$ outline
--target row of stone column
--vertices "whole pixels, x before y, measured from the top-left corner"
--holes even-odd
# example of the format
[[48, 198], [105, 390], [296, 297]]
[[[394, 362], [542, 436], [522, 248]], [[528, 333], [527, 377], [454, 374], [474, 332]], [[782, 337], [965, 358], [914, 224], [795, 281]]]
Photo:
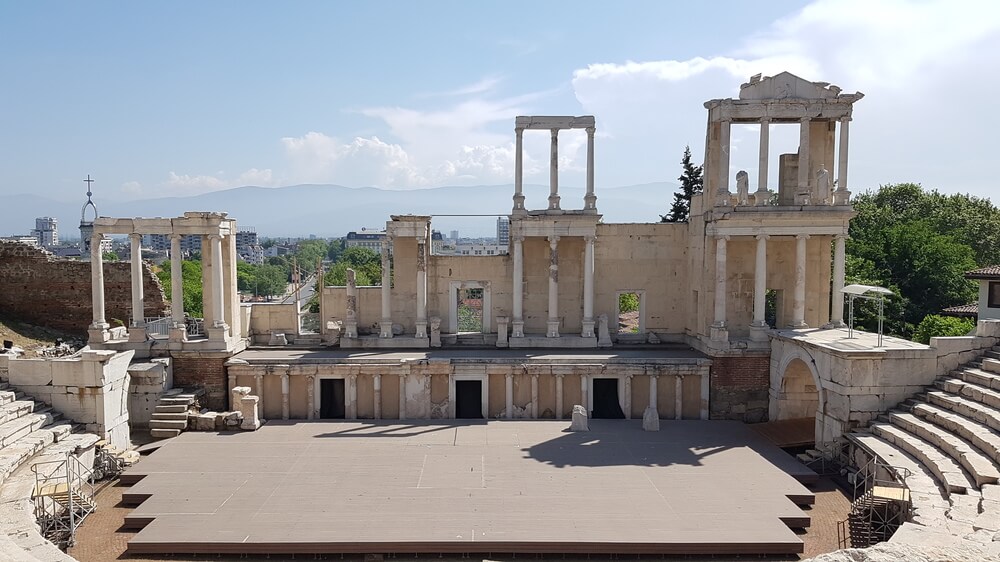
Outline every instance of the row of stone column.
[[[546, 336], [552, 338], [560, 337], [559, 329], [560, 319], [558, 307], [559, 293], [559, 264], [558, 243], [561, 236], [551, 235], [547, 237], [549, 244], [549, 270], [547, 323]], [[524, 280], [524, 265], [523, 244], [525, 237], [515, 234], [512, 238], [513, 248], [513, 306], [512, 337], [519, 338], [524, 336], [523, 286]], [[581, 337], [591, 338], [595, 337], [594, 330], [595, 323], [593, 310], [594, 294], [594, 245], [596, 238], [593, 234], [582, 237], [585, 239], [583, 302], [583, 317]]]
[[[755, 237], [757, 242], [755, 258], [753, 316], [751, 327], [751, 337], [756, 339], [767, 337], [759, 332], [768, 328], [765, 318], [767, 266], [767, 243], [770, 235], [760, 234]], [[731, 236], [723, 235], [716, 237], [716, 279], [713, 328], [716, 334], [721, 334], [727, 325], [726, 314], [727, 298], [727, 242]], [[807, 257], [806, 242], [811, 237], [807, 234], [795, 235], [796, 240], [794, 285], [792, 315], [792, 327], [797, 328], [807, 327], [805, 320], [806, 266]], [[846, 235], [835, 235], [830, 322], [832, 326], [839, 327], [843, 326], [843, 297], [841, 293], [844, 286]]]
[[[833, 194], [833, 203], [838, 205], [847, 204], [850, 196], [848, 189], [848, 166], [849, 124], [852, 117], [842, 116], [839, 120], [840, 124], [837, 189]], [[720, 130], [720, 158], [718, 168], [719, 185], [717, 194], [718, 204], [728, 206], [730, 199], [729, 183], [730, 179], [730, 142], [732, 120], [722, 118]], [[809, 163], [810, 129], [811, 117], [802, 117], [800, 121], [799, 153], [800, 157], [798, 169], [796, 203], [801, 204], [807, 202], [801, 197], [808, 197], [809, 191], [810, 168]], [[758, 182], [755, 200], [757, 205], [764, 205], [768, 200], [769, 128], [772, 119], [765, 117], [760, 120], [759, 160], [758, 167]]]
[[[523, 184], [523, 145], [522, 140], [524, 127], [515, 127], [515, 187], [513, 215], [526, 214], [527, 210], [524, 205]], [[558, 191], [558, 136], [560, 128], [552, 128], [550, 132], [550, 194], [548, 198], [548, 211], [560, 211], [560, 197]], [[594, 189], [594, 140], [596, 131], [596, 127], [586, 127], [586, 132], [588, 137], [587, 150], [586, 193], [584, 199], [584, 210], [596, 212], [596, 197]]]
[[[428, 338], [427, 326], [428, 322], [427, 309], [427, 269], [428, 259], [426, 238], [417, 236], [416, 293], [416, 338]], [[387, 233], [382, 243], [381, 250], [381, 265], [382, 269], [381, 290], [381, 309], [380, 338], [393, 338], [391, 311], [391, 272], [390, 249], [394, 239], [393, 235]]]

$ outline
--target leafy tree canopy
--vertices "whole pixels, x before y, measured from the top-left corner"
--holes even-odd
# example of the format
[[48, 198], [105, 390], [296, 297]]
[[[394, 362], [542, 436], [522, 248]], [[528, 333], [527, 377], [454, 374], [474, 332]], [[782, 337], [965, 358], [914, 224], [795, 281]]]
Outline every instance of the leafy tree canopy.
[[975, 327], [973, 320], [965, 318], [949, 317], [938, 315], [927, 315], [918, 325], [914, 333], [913, 340], [927, 345], [932, 337], [963, 336], [968, 335]]

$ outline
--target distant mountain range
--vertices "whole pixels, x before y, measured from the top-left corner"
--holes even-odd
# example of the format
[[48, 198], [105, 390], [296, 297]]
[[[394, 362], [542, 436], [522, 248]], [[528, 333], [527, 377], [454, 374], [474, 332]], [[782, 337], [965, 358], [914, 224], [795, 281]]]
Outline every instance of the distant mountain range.
[[[237, 219], [239, 226], [254, 226], [259, 235], [269, 237], [292, 237], [314, 235], [321, 237], [344, 236], [347, 232], [365, 227], [382, 227], [392, 214], [434, 214], [433, 227], [447, 234], [459, 229], [461, 236], [491, 236], [495, 234], [495, 216], [446, 216], [451, 215], [507, 215], [512, 207], [513, 185], [461, 186], [406, 190], [389, 190], [369, 187], [351, 188], [335, 185], [298, 185], [277, 188], [247, 186], [186, 197], [174, 197], [118, 202], [96, 193], [95, 202], [101, 216], [126, 217], [176, 217], [187, 211], [222, 211]], [[678, 184], [658, 182], [646, 184], [596, 189], [597, 205], [606, 222], [658, 222], [660, 214], [667, 214]], [[80, 208], [85, 201], [59, 202], [35, 195], [25, 194], [7, 197], [0, 206], [0, 235], [27, 234], [34, 226], [34, 217], [51, 216], [59, 220], [60, 239], [79, 238]], [[524, 189], [528, 209], [543, 209], [547, 207], [548, 185], [527, 185]], [[582, 188], [560, 187], [561, 205], [564, 209], [582, 209], [584, 192]]]

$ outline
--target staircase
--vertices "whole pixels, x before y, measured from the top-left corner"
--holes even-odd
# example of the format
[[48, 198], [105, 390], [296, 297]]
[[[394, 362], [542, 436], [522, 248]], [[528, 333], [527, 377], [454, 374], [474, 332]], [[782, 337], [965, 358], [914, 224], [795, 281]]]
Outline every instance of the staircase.
[[197, 398], [205, 393], [203, 389], [192, 391], [187, 391], [183, 389], [172, 389], [163, 393], [160, 397], [149, 424], [151, 437], [158, 439], [175, 437], [188, 428], [188, 412], [192, 407], [197, 409]]
[[81, 474], [93, 461], [93, 455], [98, 436], [82, 432], [80, 427], [65, 419], [51, 408], [24, 395], [4, 381], [0, 381], [0, 522], [0, 558], [8, 554], [12, 560], [34, 561], [39, 560], [72, 560], [40, 534], [40, 526], [33, 502], [36, 493], [47, 494], [56, 512], [65, 513], [66, 505], [72, 502], [77, 515], [94, 509], [93, 497], [78, 486], [58, 486], [54, 480], [51, 487], [38, 489], [34, 470], [55, 467], [71, 458], [71, 462], [82, 467]]
[[[950, 532], [954, 535], [975, 539], [1000, 532], [1000, 346], [995, 346], [979, 359], [966, 364], [937, 380], [922, 393], [902, 403], [870, 424], [867, 429], [847, 435], [848, 442], [895, 471], [899, 482], [904, 477], [911, 496], [914, 523]], [[852, 544], [862, 546], [883, 540], [849, 521]]]

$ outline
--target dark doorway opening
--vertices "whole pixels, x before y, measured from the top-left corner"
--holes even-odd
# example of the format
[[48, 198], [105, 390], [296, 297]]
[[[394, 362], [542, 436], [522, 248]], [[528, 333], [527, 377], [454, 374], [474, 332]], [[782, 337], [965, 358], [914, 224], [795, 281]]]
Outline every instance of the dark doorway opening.
[[320, 379], [320, 419], [345, 419], [345, 390], [344, 379]]
[[457, 419], [482, 419], [482, 381], [476, 380], [455, 380], [456, 408], [455, 414]]
[[593, 381], [593, 406], [592, 417], [596, 419], [624, 419], [625, 416], [619, 403], [618, 386], [618, 380], [614, 378], [595, 378]]

